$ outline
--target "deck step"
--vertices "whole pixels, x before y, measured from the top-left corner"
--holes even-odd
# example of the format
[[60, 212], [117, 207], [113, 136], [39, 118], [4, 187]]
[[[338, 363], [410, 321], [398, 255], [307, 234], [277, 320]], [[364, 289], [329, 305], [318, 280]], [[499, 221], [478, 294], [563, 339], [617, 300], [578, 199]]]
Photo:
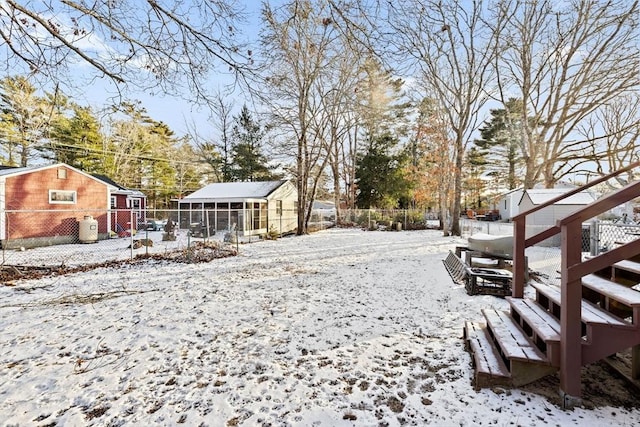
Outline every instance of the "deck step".
[[[601, 309], [595, 305], [583, 300], [582, 301], [582, 308], [581, 310], [582, 322], [586, 324], [602, 324], [614, 326], [629, 326], [629, 323]], [[543, 295], [557, 306], [561, 307], [561, 293], [559, 288], [539, 283], [531, 283], [531, 286], [535, 288], [538, 295], [538, 302], [540, 295]]]
[[465, 338], [473, 357], [475, 370], [475, 388], [481, 388], [496, 385], [510, 385], [510, 373], [499, 353], [493, 344], [485, 323], [469, 321], [465, 323], [464, 334]]
[[612, 267], [623, 270], [638, 274], [640, 274], [640, 262], [633, 261], [629, 260], [624, 260], [614, 263]]
[[494, 309], [483, 309], [482, 311], [493, 334], [496, 342], [505, 358], [511, 360], [515, 360], [543, 364], [550, 364], [545, 355], [531, 342], [527, 336], [509, 314], [508, 312]]
[[525, 299], [506, 297], [510, 304], [511, 308], [517, 312], [535, 332], [536, 336], [546, 342], [560, 342], [560, 322], [551, 314], [534, 301], [529, 299]]
[[627, 305], [630, 307], [640, 307], [640, 292], [623, 285], [614, 282], [595, 275], [588, 275], [582, 278], [582, 285], [610, 299]]

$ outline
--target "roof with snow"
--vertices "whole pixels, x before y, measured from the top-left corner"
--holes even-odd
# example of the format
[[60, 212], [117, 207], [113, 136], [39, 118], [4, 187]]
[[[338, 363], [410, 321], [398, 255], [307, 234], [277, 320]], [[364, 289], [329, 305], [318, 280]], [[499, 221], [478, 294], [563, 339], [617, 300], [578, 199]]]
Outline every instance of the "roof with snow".
[[[554, 188], [552, 189], [527, 189], [522, 195], [527, 194], [534, 205], [539, 205], [568, 192], [573, 188]], [[591, 203], [596, 199], [594, 195], [587, 191], [582, 191], [557, 202], [554, 204], [561, 205], [585, 205]]]
[[238, 182], [216, 183], [210, 184], [183, 198], [186, 201], [193, 199], [254, 199], [265, 198], [278, 188], [286, 183], [286, 180], [278, 181], [248, 182]]

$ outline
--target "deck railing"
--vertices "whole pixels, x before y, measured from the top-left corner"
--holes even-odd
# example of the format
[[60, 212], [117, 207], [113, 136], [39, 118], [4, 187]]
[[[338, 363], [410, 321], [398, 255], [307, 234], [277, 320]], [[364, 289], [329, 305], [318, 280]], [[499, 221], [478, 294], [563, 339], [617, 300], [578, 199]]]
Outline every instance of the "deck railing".
[[525, 261], [525, 249], [557, 234], [561, 234], [561, 288], [562, 302], [560, 316], [561, 335], [560, 388], [565, 397], [565, 403], [572, 398], [578, 398], [581, 394], [580, 376], [582, 364], [582, 332], [581, 323], [582, 277], [595, 272], [622, 260], [640, 253], [640, 238], [587, 260], [582, 261], [582, 223], [613, 208], [640, 196], [640, 181], [633, 182], [557, 221], [556, 225], [526, 239], [526, 217], [544, 208], [639, 166], [640, 162], [636, 162], [626, 167], [606, 176], [593, 181], [582, 187], [574, 189], [514, 217], [514, 255], [512, 295], [517, 298], [523, 298], [527, 265]]
[[[592, 181], [583, 186], [571, 190], [517, 215], [512, 218], [514, 230], [513, 289], [512, 296], [518, 298], [523, 298], [526, 274], [525, 249], [561, 233], [560, 223], [564, 221], [579, 217], [583, 221], [593, 217], [640, 195], [636, 189], [624, 190], [635, 184], [631, 184], [574, 213], [565, 219], [560, 220], [557, 224], [526, 239], [526, 222], [527, 216], [580, 192], [605, 182], [621, 174], [640, 166], [640, 161], [631, 164], [608, 175]], [[573, 237], [577, 239], [582, 235], [579, 229]], [[577, 226], [581, 226], [581, 222], [577, 222]], [[577, 248], [581, 247], [578, 241]], [[635, 190], [635, 196], [632, 195]]]

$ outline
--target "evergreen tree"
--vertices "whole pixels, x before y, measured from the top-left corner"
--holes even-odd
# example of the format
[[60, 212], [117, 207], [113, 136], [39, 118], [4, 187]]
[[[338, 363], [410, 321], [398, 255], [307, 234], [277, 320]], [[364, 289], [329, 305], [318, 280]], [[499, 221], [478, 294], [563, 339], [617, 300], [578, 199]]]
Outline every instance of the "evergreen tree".
[[71, 107], [73, 114], [70, 118], [63, 114], [57, 114], [52, 122], [49, 144], [45, 145], [42, 150], [43, 158], [58, 162], [63, 162], [89, 173], [104, 173], [104, 154], [103, 137], [100, 124], [90, 108], [73, 104]]
[[36, 95], [36, 89], [24, 76], [6, 77], [0, 81], [0, 143], [3, 149], [4, 165], [17, 165], [25, 167], [34, 154], [34, 147], [42, 142], [48, 128], [50, 114], [52, 110], [44, 99]]
[[390, 151], [397, 143], [390, 134], [386, 134], [378, 137], [372, 141], [366, 153], [358, 158], [356, 169], [356, 182], [358, 189], [356, 204], [359, 208], [395, 208], [407, 203], [411, 197], [409, 192], [411, 185], [404, 175], [405, 165], [408, 159], [404, 153], [394, 154]]
[[515, 189], [522, 181], [519, 171], [523, 164], [520, 148], [520, 144], [523, 126], [521, 121], [523, 106], [521, 100], [512, 98], [506, 102], [504, 109], [494, 109], [490, 111], [492, 117], [480, 129], [481, 138], [473, 142], [482, 156], [486, 158], [487, 172], [508, 189]]
[[252, 116], [246, 105], [244, 105], [241, 110], [239, 115], [234, 118], [235, 122], [232, 131], [232, 158], [231, 175], [234, 181], [265, 181], [275, 179], [276, 175], [273, 172], [273, 167], [268, 167], [268, 160], [262, 151], [262, 142], [264, 135], [264, 131], [261, 125]]

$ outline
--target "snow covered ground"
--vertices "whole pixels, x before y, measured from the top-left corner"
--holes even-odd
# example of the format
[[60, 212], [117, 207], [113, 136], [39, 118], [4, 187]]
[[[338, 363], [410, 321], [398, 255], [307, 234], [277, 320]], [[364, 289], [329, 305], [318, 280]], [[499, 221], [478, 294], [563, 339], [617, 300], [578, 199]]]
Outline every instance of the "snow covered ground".
[[488, 296], [468, 296], [461, 286], [453, 284], [442, 263], [449, 250], [465, 241], [431, 230], [407, 232], [367, 232], [355, 229], [333, 229], [301, 237], [292, 237], [240, 246], [240, 255], [201, 264], [176, 264], [154, 261], [136, 266], [95, 270], [0, 287], [0, 426], [116, 426], [167, 425], [241, 426], [516, 425], [640, 425], [640, 411], [608, 406], [564, 411], [539, 394], [519, 390], [489, 389], [475, 391], [471, 384], [472, 368], [461, 337], [464, 320], [481, 320], [481, 307], [507, 308], [506, 300]]

